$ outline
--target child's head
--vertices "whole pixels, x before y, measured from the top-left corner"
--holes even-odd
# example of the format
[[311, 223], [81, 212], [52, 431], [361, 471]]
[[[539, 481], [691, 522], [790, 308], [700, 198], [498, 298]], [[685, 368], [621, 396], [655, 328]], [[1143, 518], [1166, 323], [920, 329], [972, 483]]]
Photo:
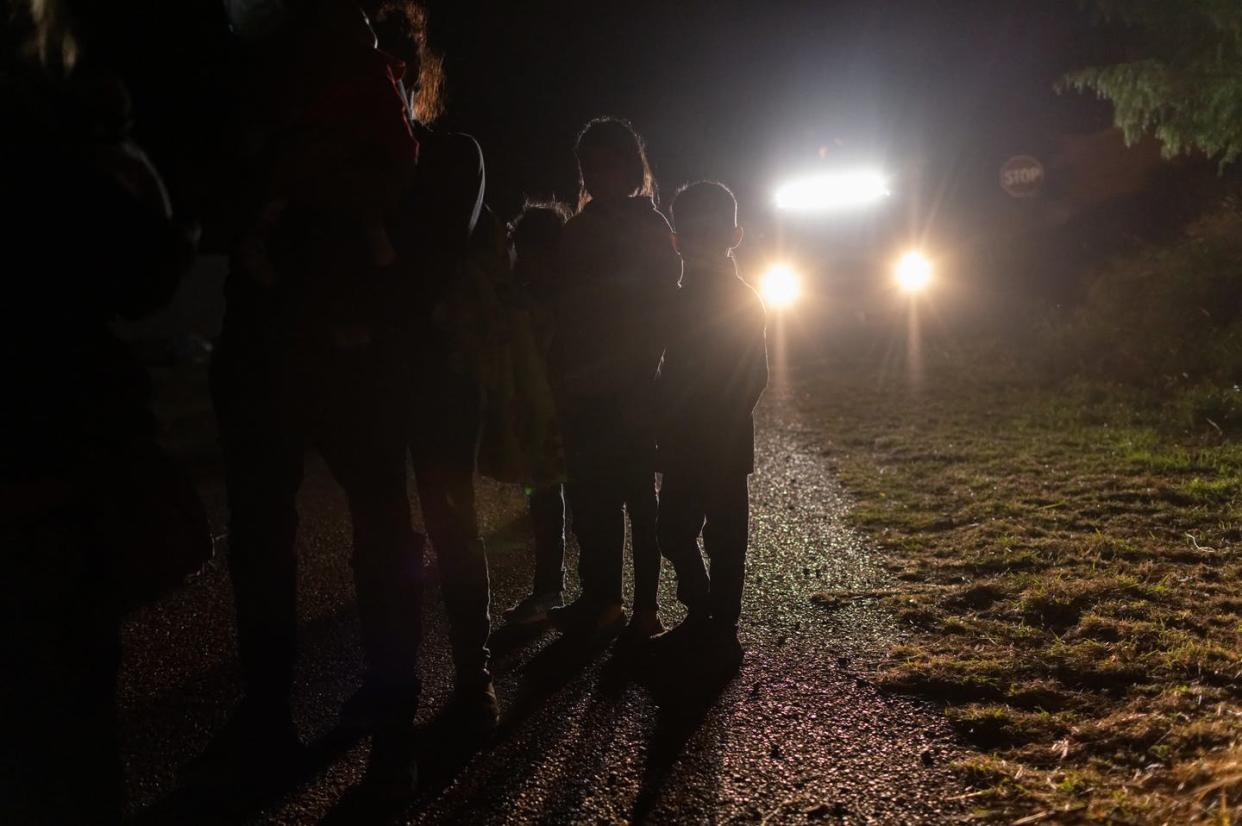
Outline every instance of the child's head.
[[520, 214], [510, 223], [509, 236], [512, 243], [518, 269], [528, 272], [542, 268], [548, 264], [552, 251], [560, 237], [563, 227], [569, 216], [569, 209], [558, 201], [527, 201], [524, 205]]
[[554, 245], [570, 215], [568, 208], [558, 201], [539, 201], [527, 200], [518, 216], [510, 224], [510, 237], [519, 256], [527, 249], [545, 249]]
[[610, 117], [601, 117], [588, 122], [578, 136], [574, 151], [578, 161], [580, 189], [579, 210], [591, 199], [610, 200], [639, 195], [654, 197], [654, 181], [648, 162], [643, 141], [627, 120]]
[[569, 209], [563, 204], [556, 201], [535, 201], [529, 200], [524, 203], [521, 213], [510, 223], [510, 231], [509, 236], [519, 257], [530, 252], [546, 250], [555, 245], [569, 216]]
[[685, 260], [715, 261], [726, 257], [741, 243], [742, 229], [737, 223], [737, 202], [732, 192], [723, 184], [712, 181], [701, 181], [685, 185], [675, 196], [670, 210], [675, 234], [674, 240], [677, 250]]

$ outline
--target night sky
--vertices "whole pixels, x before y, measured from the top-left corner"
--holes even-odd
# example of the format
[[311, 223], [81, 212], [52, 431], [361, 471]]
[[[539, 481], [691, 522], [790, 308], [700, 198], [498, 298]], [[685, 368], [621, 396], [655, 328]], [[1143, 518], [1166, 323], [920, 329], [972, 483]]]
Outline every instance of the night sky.
[[520, 3], [432, 2], [433, 42], [446, 53], [450, 96], [443, 126], [472, 133], [481, 140], [489, 166], [489, 200], [503, 216], [517, 208], [523, 195], [573, 197], [576, 188], [571, 150], [575, 130], [592, 115], [613, 114], [630, 118], [647, 140], [656, 175], [665, 195], [687, 179], [719, 178], [736, 188], [745, 212], [766, 205], [778, 177], [823, 163], [868, 162], [899, 170], [912, 162], [928, 163], [940, 178], [984, 174], [993, 187], [997, 163], [1015, 152], [1036, 151], [1059, 131], [1088, 131], [1108, 125], [1108, 107], [1077, 96], [1058, 96], [1050, 88], [1059, 75], [1098, 54], [1106, 39], [1088, 27], [1076, 4], [1015, 1], [928, 2], [924, 0], [717, 2], [570, 3], [538, 0]]
[[[985, 219], [1019, 209], [997, 184], [999, 166], [1020, 152], [1054, 160], [1060, 135], [1101, 131], [1110, 124], [1110, 106], [1085, 95], [1056, 95], [1052, 86], [1066, 71], [1117, 53], [1117, 35], [1093, 26], [1077, 2], [1038, 0], [812, 0], [637, 2], [430, 0], [432, 44], [446, 56], [448, 99], [441, 127], [477, 136], [488, 165], [488, 201], [501, 218], [513, 217], [525, 196], [576, 199], [573, 139], [585, 120], [604, 113], [630, 118], [645, 138], [664, 199], [685, 181], [716, 178], [735, 188], [752, 245], [772, 223], [772, 192], [782, 179], [823, 166], [874, 165], [891, 174], [895, 200], [905, 198], [923, 212], [906, 222], [945, 238], [994, 234]], [[228, 41], [217, 0], [129, 0], [130, 14], [108, 16], [112, 28], [101, 37], [133, 83], [139, 102], [139, 136], [179, 191], [179, 165], [202, 166], [195, 153], [212, 152], [214, 104], [198, 90], [212, 84], [212, 44]], [[190, 23], [190, 8], [197, 9], [199, 24]], [[214, 16], [215, 28], [200, 22]]]

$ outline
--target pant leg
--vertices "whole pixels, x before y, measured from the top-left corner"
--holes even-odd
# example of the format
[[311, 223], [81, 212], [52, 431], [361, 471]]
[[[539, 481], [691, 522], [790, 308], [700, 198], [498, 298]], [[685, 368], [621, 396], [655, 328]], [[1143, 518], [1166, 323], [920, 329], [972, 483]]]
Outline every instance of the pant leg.
[[567, 488], [570, 505], [573, 511], [573, 530], [580, 548], [579, 571], [583, 597], [605, 603], [621, 603], [623, 588], [623, 558], [625, 523], [623, 496], [613, 480], [588, 478], [570, 484]]
[[657, 537], [658, 504], [653, 473], [644, 471], [640, 468], [630, 475], [626, 483], [625, 503], [629, 518], [633, 562], [635, 574], [634, 595], [634, 611], [657, 609], [658, 604], [658, 593], [661, 559], [660, 547]]
[[562, 593], [564, 586], [565, 509], [563, 489], [560, 484], [534, 490], [530, 495], [528, 505], [533, 528], [535, 548], [535, 568], [533, 580], [533, 593], [549, 595]]
[[709, 608], [709, 578], [699, 546], [699, 536], [704, 524], [704, 505], [701, 491], [692, 479], [667, 471], [663, 478], [659, 503], [658, 526], [659, 547], [664, 556], [673, 564], [677, 577], [677, 597], [691, 612], [706, 612]]
[[370, 683], [407, 689], [417, 685], [418, 659], [422, 630], [423, 543], [413, 530], [407, 487], [406, 442], [408, 406], [406, 377], [378, 343], [366, 351], [338, 354], [323, 371], [324, 402], [314, 424], [313, 441], [347, 496], [353, 528], [352, 564]]
[[32, 824], [120, 824], [124, 801], [124, 779], [118, 747], [115, 701], [116, 680], [120, 663], [120, 619], [113, 596], [99, 587], [112, 578], [95, 542], [85, 529], [85, 520], [71, 512], [60, 514], [42, 524], [0, 532], [0, 546], [5, 551], [6, 575], [0, 583], [0, 655], [7, 675], [0, 685], [0, 725], [5, 733], [5, 749], [0, 758], [0, 822]]
[[291, 690], [296, 644], [296, 592], [297, 564], [295, 543], [298, 521], [295, 498], [302, 479], [304, 439], [300, 422], [291, 420], [265, 373], [262, 352], [238, 352], [225, 338], [212, 365], [212, 393], [223, 446], [229, 509], [229, 567], [237, 613], [240, 656], [247, 696], [286, 704]]
[[473, 488], [473, 473], [460, 469], [415, 467], [417, 487], [428, 534], [435, 549], [445, 606], [449, 621], [451, 642], [455, 665], [460, 674], [486, 671], [490, 658], [487, 643], [490, 631], [490, 582], [484, 542], [479, 535]]
[[478, 388], [465, 377], [443, 374], [424, 377], [422, 388], [430, 403], [415, 418], [415, 432], [411, 439], [411, 454], [424, 521], [437, 558], [455, 665], [460, 675], [485, 674], [491, 657], [486, 644], [490, 633], [490, 582], [485, 545], [480, 533], [475, 503], [474, 474], [481, 422], [481, 400]]
[[744, 474], [716, 480], [712, 487], [706, 505], [706, 522], [703, 532], [705, 549], [710, 559], [710, 599], [712, 615], [716, 621], [735, 626], [740, 616], [745, 574], [745, 559], [748, 541], [749, 513], [748, 478]]
[[625, 525], [623, 477], [618, 474], [618, 456], [624, 452], [617, 449], [618, 435], [614, 411], [603, 405], [583, 404], [565, 416], [565, 439], [568, 482], [565, 490], [573, 515], [572, 528], [580, 548], [579, 571], [583, 597], [606, 603], [623, 601], [623, 558]]

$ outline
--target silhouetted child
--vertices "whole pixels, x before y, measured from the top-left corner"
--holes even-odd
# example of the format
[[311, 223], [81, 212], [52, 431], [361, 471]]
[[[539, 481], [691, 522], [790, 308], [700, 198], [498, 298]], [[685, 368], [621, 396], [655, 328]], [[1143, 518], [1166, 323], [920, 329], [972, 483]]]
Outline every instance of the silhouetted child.
[[[722, 653], [741, 656], [736, 631], [741, 609], [748, 527], [748, 475], [754, 471], [753, 410], [767, 383], [764, 306], [758, 294], [738, 276], [731, 251], [741, 242], [742, 230], [736, 223], [737, 204], [730, 190], [716, 182], [697, 182], [682, 189], [672, 205], [676, 247], [684, 262], [682, 280], [670, 307], [668, 341], [658, 381], [662, 409], [658, 433], [659, 456], [663, 477], [660, 496], [659, 533], [661, 548], [676, 570], [678, 598], [690, 609], [686, 621], [657, 640], [658, 648], [669, 649], [685, 643], [697, 651], [719, 646]], [[711, 564], [709, 575], [697, 542], [700, 535]]]
[[[514, 274], [528, 301], [535, 343], [546, 374], [551, 347], [555, 336], [554, 310], [558, 291], [554, 255], [570, 211], [560, 202], [528, 202], [513, 224], [510, 236], [515, 256]], [[527, 497], [535, 544], [535, 565], [532, 593], [504, 612], [506, 622], [513, 625], [531, 624], [546, 621], [550, 611], [563, 605], [565, 532], [565, 506], [562, 481], [533, 480]], [[533, 457], [532, 465], [541, 470], [536, 476], [543, 476], [564, 462], [557, 445], [536, 445], [540, 452], [557, 454]], [[563, 472], [563, 467], [557, 467], [557, 475]]]
[[576, 147], [581, 183], [579, 212], [567, 223], [556, 259], [562, 286], [557, 302], [555, 376], [565, 443], [569, 501], [573, 514], [573, 530], [579, 542], [582, 595], [573, 604], [553, 612], [552, 620], [563, 632], [593, 635], [616, 626], [624, 619], [622, 571], [626, 513], [629, 517], [634, 567], [634, 615], [624, 635], [627, 641], [643, 640], [663, 630], [657, 604], [660, 556], [656, 534], [654, 379], [663, 348], [661, 316], [675, 288], [681, 265], [672, 246], [670, 226], [654, 207], [652, 178], [641, 140], [626, 121], [606, 117], [590, 122], [580, 135]]

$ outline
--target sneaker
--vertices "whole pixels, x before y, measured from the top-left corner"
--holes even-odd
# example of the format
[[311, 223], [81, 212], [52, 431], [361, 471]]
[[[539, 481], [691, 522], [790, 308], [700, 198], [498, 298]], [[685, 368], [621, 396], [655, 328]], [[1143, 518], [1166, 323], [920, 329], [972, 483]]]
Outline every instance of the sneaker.
[[416, 713], [420, 689], [418, 679], [402, 684], [394, 685], [368, 678], [364, 683], [343, 705], [340, 716], [342, 728], [355, 733], [371, 732], [380, 726], [407, 723], [413, 720]]
[[551, 610], [563, 608], [563, 598], [559, 592], [552, 594], [531, 594], [510, 608], [505, 610], [502, 615], [506, 625], [515, 626], [542, 623], [548, 621]]
[[468, 733], [475, 736], [485, 736], [494, 731], [499, 723], [499, 706], [491, 676], [485, 671], [480, 675], [458, 675], [452, 699], [450, 703], [450, 712]]
[[706, 613], [691, 612], [684, 620], [672, 629], [652, 637], [650, 647], [653, 653], [663, 656], [680, 656], [698, 649], [712, 634], [713, 630], [710, 618]]
[[296, 774], [306, 756], [298, 738], [288, 705], [280, 702], [261, 702], [247, 698], [238, 707], [221, 730], [212, 740], [204, 751], [181, 770], [182, 778], [187, 784], [197, 786], [219, 786], [239, 783], [260, 786], [267, 782], [279, 782], [282, 777]]
[[611, 632], [620, 627], [625, 621], [625, 611], [620, 602], [599, 602], [585, 597], [581, 597], [570, 605], [549, 611], [549, 619], [562, 634], [568, 635], [592, 637]]
[[417, 791], [418, 775], [413, 726], [384, 727], [373, 735], [371, 751], [361, 785], [368, 798], [391, 802], [400, 802], [413, 797]]
[[644, 643], [659, 635], [665, 633], [665, 629], [659, 617], [657, 609], [635, 609], [633, 615], [621, 636], [620, 642], [624, 645], [636, 645]]

